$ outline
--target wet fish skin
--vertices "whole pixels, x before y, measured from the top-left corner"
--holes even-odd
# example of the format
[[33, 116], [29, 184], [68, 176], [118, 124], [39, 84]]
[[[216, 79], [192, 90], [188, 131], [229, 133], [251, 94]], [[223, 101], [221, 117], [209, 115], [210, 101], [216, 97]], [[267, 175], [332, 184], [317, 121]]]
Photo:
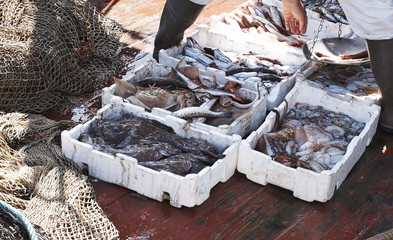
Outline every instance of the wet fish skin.
[[[165, 170], [180, 175], [185, 175], [194, 171], [195, 173], [207, 166], [211, 166], [216, 161], [224, 156], [216, 150], [215, 146], [201, 139], [183, 138], [175, 134], [172, 129], [154, 120], [142, 119], [135, 117], [130, 118], [118, 119], [96, 119], [91, 126], [89, 133], [81, 134], [79, 140], [91, 144], [95, 144], [94, 148], [101, 151], [113, 154], [124, 154], [136, 158], [139, 164], [148, 167], [158, 170]], [[115, 142], [106, 142], [100, 137], [107, 136], [108, 140], [113, 140], [120, 136], [121, 139]], [[124, 133], [130, 134], [123, 138]]]
[[230, 63], [234, 64], [231, 59], [230, 59], [219, 49], [214, 49], [214, 57], [215, 57], [219, 60], [223, 62]]
[[221, 117], [228, 118], [232, 117], [232, 114], [228, 112], [216, 112], [206, 109], [199, 107], [187, 107], [174, 112], [173, 111], [173, 115], [180, 118], [186, 119], [198, 117]]
[[281, 17], [279, 12], [276, 6], [272, 5], [271, 7], [270, 5], [270, 11], [272, 19], [274, 23], [281, 27], [283, 27]]
[[321, 11], [322, 13], [325, 18], [333, 22], [337, 22], [338, 21], [331, 11], [330, 11], [327, 9], [323, 7], [322, 6]]
[[237, 101], [244, 102], [245, 98], [239, 95], [240, 94], [232, 93], [222, 90], [218, 89], [206, 88], [201, 88], [203, 87], [195, 89], [196, 92], [204, 93], [208, 93], [212, 95], [217, 97], [218, 96], [229, 96], [237, 100]]
[[267, 66], [250, 67], [246, 67], [240, 66], [242, 67], [235, 68], [228, 70], [225, 72], [227, 76], [229, 75], [233, 75], [237, 73], [244, 72], [252, 72], [263, 73], [267, 73], [274, 74], [278, 76], [281, 76], [285, 73], [283, 73], [277, 69], [267, 67]]
[[247, 104], [242, 104], [232, 100], [232, 99], [227, 96], [222, 96], [220, 99], [220, 104], [223, 106], [229, 106], [231, 105], [238, 108], [243, 109], [247, 109], [251, 107], [256, 104], [256, 103], [260, 98], [259, 86], [257, 89], [257, 94], [253, 101]]
[[115, 77], [114, 80], [115, 84], [114, 95], [119, 96], [123, 98], [126, 98], [132, 95], [133, 95], [138, 91], [136, 86], [130, 82], [124, 81]]
[[150, 76], [152, 77], [147, 77], [141, 80], [136, 81], [136, 85], [144, 87], [155, 86], [159, 87], [160, 86], [165, 86], [172, 85], [177, 87], [186, 88], [187, 88], [187, 84], [183, 81], [179, 81], [179, 80], [175, 78], [165, 77], [158, 76], [156, 77]]
[[283, 79], [282, 78], [274, 74], [268, 73], [258, 73], [257, 76], [261, 78], [263, 80], [269, 80], [279, 82]]
[[186, 56], [187, 56], [191, 57], [195, 59], [199, 62], [206, 66], [209, 66], [214, 64], [214, 59], [206, 54], [201, 50], [198, 50], [198, 49], [185, 46], [183, 49]]
[[192, 163], [190, 160], [184, 159], [179, 159], [175, 156], [172, 158], [168, 158], [158, 161], [152, 161], [138, 162], [138, 164], [159, 171], [163, 170], [171, 172], [175, 174], [181, 175], [185, 175], [188, 174], [192, 167]]
[[157, 161], [163, 158], [164, 156], [161, 152], [154, 147], [150, 146], [136, 145], [130, 145], [125, 148], [118, 148], [106, 147], [103, 149], [104, 151], [114, 155], [118, 154], [122, 154], [133, 157], [134, 158], [138, 160], [138, 162], [149, 161]]
[[307, 161], [307, 162], [313, 171], [317, 172], [318, 173], [322, 172], [323, 171], [328, 169], [328, 167], [327, 166], [323, 164], [313, 160], [311, 160]]
[[187, 46], [192, 47], [190, 48], [195, 48], [202, 51], [202, 48], [195, 39], [191, 37], [187, 37], [186, 42], [187, 42]]
[[192, 146], [196, 149], [202, 149], [211, 153], [217, 153], [217, 151], [214, 145], [211, 144], [206, 141], [198, 139], [190, 138], [189, 139], [185, 139], [185, 142]]
[[232, 74], [233, 77], [240, 78], [245, 78], [254, 77], [258, 75], [258, 73], [256, 72], [240, 72], [238, 73]]
[[337, 21], [342, 23], [343, 24], [349, 25], [349, 22], [343, 17], [335, 12], [332, 13], [333, 15], [337, 20]]
[[259, 138], [255, 149], [272, 157], [279, 162], [287, 166], [294, 167], [299, 167], [299, 164], [306, 164], [303, 168], [309, 169], [318, 173], [325, 170], [333, 168], [337, 162], [341, 161], [346, 151], [347, 146], [353, 137], [359, 134], [364, 127], [364, 123], [358, 122], [343, 113], [337, 113], [326, 110], [323, 107], [297, 103], [286, 115], [279, 131], [264, 134]]
[[223, 71], [227, 71], [229, 69], [234, 68], [232, 67], [236, 64], [220, 61], [222, 60], [215, 59], [214, 61], [214, 65], [219, 69]]
[[294, 168], [301, 167], [307, 169], [312, 169], [312, 168], [309, 164], [305, 162], [292, 157], [287, 155], [281, 154], [277, 154], [272, 157], [274, 160], [286, 166]]
[[201, 86], [201, 84], [194, 81], [190, 79], [184, 75], [174, 68], [172, 68], [173, 72], [185, 82], [190, 90], [194, 90]]
[[[212, 98], [212, 99], [205, 101], [202, 105], [201, 103], [200, 107], [206, 109], [211, 110], [211, 109], [217, 101], [217, 98]], [[192, 123], [200, 122], [202, 123], [206, 121], [206, 117], [197, 117], [199, 118], [194, 118], [192, 119]]]

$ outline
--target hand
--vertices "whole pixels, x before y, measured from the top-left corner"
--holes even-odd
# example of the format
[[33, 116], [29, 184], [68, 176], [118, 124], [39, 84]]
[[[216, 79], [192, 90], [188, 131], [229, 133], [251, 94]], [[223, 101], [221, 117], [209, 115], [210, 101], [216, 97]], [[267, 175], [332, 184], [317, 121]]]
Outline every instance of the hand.
[[307, 17], [306, 12], [302, 3], [301, 0], [283, 0], [283, 12], [285, 23], [286, 29], [294, 34], [296, 34], [305, 33], [307, 29]]

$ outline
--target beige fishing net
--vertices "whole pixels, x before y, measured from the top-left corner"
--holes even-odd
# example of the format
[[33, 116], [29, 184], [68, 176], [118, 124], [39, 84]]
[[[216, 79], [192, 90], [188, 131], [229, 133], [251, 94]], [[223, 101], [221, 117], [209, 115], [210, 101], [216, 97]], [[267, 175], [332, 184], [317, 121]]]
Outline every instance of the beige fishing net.
[[40, 115], [16, 113], [7, 113], [0, 112], [0, 199], [20, 210], [31, 223], [36, 226], [36, 231], [42, 230], [42, 234], [39, 234], [39, 239], [76, 239], [80, 240], [103, 239], [107, 240], [120, 238], [117, 230], [107, 217], [96, 201], [94, 191], [86, 176], [82, 175], [80, 170], [73, 162], [62, 155], [60, 144], [60, 132], [71, 127], [75, 124], [71, 121], [62, 121], [58, 122], [50, 120]]
[[[121, 63], [118, 57], [119, 41], [121, 34], [121, 27], [113, 21], [106, 18], [84, 0], [0, 0], [0, 200], [21, 211], [26, 218], [34, 225], [40, 239], [119, 239], [119, 233], [96, 202], [94, 191], [86, 176], [82, 175], [80, 170], [73, 162], [62, 155], [60, 144], [60, 132], [74, 125], [73, 121], [63, 121], [57, 122], [31, 113], [38, 113], [61, 106], [68, 98], [98, 89], [111, 80], [121, 67]], [[17, 226], [11, 216], [0, 219], [0, 239], [19, 239], [15, 235], [6, 237], [8, 231], [15, 230], [8, 221], [12, 221], [13, 226]], [[9, 224], [7, 232], [4, 224]]]
[[120, 61], [117, 56], [121, 31], [121, 27], [113, 21], [105, 17], [85, 1], [81, 0], [0, 0], [0, 110], [9, 112], [14, 111], [37, 113], [56, 107], [68, 96], [80, 94], [94, 89], [111, 80], [120, 67]]

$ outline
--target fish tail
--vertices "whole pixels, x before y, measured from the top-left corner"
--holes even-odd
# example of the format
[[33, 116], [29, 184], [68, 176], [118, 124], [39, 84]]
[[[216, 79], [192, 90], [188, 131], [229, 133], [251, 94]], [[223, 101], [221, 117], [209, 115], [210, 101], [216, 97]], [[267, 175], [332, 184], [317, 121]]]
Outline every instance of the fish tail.
[[230, 118], [234, 115], [230, 112], [221, 112], [220, 117], [229, 118]]

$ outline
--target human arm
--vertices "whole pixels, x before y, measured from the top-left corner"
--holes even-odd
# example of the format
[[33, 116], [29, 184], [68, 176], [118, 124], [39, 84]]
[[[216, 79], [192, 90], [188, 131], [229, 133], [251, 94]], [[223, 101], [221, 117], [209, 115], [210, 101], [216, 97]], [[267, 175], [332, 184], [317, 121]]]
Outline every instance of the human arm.
[[307, 29], [307, 17], [306, 12], [302, 3], [301, 0], [283, 0], [283, 12], [285, 23], [286, 29], [291, 32], [295, 34], [305, 33]]

